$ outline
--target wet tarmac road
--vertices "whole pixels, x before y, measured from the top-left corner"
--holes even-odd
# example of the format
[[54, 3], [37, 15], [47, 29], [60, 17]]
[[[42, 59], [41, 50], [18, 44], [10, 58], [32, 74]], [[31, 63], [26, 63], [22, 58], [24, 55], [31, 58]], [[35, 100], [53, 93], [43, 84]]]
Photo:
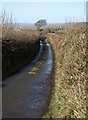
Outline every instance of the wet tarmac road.
[[48, 106], [51, 96], [52, 89], [53, 83], [52, 79], [50, 79], [52, 69], [53, 65], [53, 59], [51, 47], [49, 43], [47, 41], [43, 44], [41, 40], [40, 45], [40, 50], [38, 54], [35, 59], [22, 70], [18, 73], [11, 77], [7, 78], [8, 79], [3, 82], [4, 86], [2, 89], [2, 117], [5, 118], [41, 118], [43, 114], [44, 114], [48, 107]]

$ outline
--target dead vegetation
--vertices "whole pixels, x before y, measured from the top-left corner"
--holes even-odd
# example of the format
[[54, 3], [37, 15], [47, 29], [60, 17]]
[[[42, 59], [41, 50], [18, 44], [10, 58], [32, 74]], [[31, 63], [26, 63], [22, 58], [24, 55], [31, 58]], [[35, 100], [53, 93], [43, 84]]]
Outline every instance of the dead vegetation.
[[86, 27], [85, 25], [73, 24], [69, 24], [65, 30], [65, 31], [63, 34], [59, 32], [59, 34], [52, 33], [48, 33], [47, 38], [51, 44], [55, 55], [55, 62], [54, 60], [55, 68], [55, 84], [54, 88], [51, 102], [49, 107], [49, 111], [45, 116], [45, 118], [85, 118], [86, 116], [86, 110], [87, 102], [86, 89], [87, 85], [86, 70], [87, 70], [86, 61], [87, 56], [86, 51]]
[[2, 25], [0, 27], [2, 30], [1, 34], [2, 38], [2, 76], [3, 80], [8, 76], [18, 71], [26, 64], [32, 60], [38, 52], [39, 50], [40, 37], [40, 33], [38, 31], [34, 30], [24, 29], [20, 29], [20, 27], [18, 28], [16, 24], [18, 23], [13, 23], [13, 18], [12, 14], [8, 17], [6, 12], [4, 9], [2, 12], [2, 17], [1, 15], [2, 21]]
[[19, 70], [23, 66], [27, 63], [32, 60], [37, 53], [39, 49], [39, 43], [40, 35], [38, 31], [28, 30], [24, 29], [8, 28], [4, 29], [6, 28], [2, 29], [2, 74], [3, 72], [2, 77], [4, 78], [9, 75]]

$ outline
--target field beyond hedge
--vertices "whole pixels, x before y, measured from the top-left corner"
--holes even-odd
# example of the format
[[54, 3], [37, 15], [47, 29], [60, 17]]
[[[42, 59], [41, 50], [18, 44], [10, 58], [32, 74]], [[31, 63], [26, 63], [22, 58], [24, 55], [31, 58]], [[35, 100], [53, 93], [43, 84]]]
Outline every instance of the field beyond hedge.
[[32, 60], [38, 52], [39, 50], [40, 34], [38, 31], [34, 30], [19, 29], [13, 28], [3, 28], [2, 31], [2, 78], [4, 79], [8, 76], [18, 71], [26, 64]]

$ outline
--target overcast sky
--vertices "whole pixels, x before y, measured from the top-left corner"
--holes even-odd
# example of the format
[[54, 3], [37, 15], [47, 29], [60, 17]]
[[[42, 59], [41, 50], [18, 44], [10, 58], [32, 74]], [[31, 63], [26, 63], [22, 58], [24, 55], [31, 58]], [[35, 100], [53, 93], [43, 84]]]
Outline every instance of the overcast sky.
[[68, 23], [70, 21], [83, 21], [85, 18], [85, 3], [83, 2], [52, 2], [54, 3], [50, 2], [23, 2], [25, 3], [21, 2], [11, 2], [13, 3], [8, 2], [4, 2], [2, 5], [2, 8], [6, 10], [7, 14], [11, 14], [11, 13], [13, 14], [13, 18], [16, 18], [18, 22], [25, 23], [35, 23], [37, 20], [42, 19], [46, 19], [48, 23], [62, 23], [66, 22], [67, 19]]

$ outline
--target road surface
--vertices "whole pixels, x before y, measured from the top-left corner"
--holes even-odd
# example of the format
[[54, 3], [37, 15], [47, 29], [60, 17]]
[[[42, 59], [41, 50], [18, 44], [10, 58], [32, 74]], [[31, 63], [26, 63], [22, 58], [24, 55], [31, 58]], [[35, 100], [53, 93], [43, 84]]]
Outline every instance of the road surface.
[[5, 118], [41, 118], [48, 108], [49, 103], [50, 101], [52, 90], [53, 85], [53, 81], [50, 76], [51, 76], [52, 69], [53, 65], [53, 59], [52, 52], [50, 44], [46, 41], [43, 45], [42, 41], [40, 44], [40, 50], [38, 54], [35, 59], [22, 70], [18, 73], [13, 76], [12, 76], [8, 78], [3, 82], [2, 95], [2, 117]]

